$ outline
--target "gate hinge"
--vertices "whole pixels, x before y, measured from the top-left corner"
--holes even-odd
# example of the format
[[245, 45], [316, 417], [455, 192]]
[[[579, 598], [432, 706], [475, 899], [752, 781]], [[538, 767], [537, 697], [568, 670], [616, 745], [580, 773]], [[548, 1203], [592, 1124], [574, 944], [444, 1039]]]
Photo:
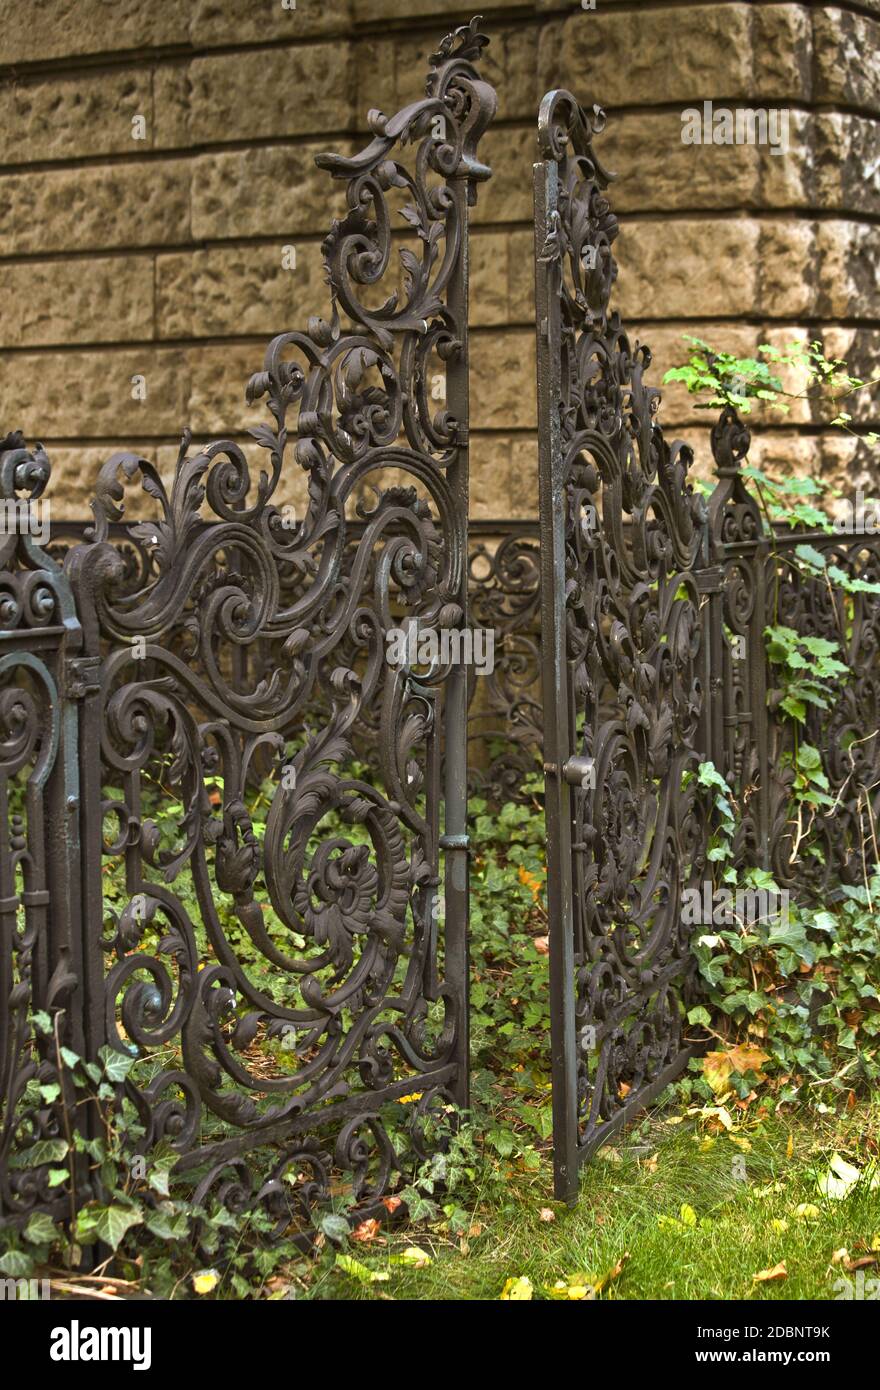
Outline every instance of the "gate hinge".
[[70, 699], [80, 699], [101, 689], [100, 670], [101, 658], [97, 656], [69, 658], [65, 669], [65, 696]]

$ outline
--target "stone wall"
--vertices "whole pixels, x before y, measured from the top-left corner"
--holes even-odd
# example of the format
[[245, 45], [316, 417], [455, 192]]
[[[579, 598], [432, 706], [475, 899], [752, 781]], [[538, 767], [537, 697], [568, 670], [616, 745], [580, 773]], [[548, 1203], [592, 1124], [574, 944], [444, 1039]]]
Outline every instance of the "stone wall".
[[[198, 439], [222, 434], [247, 444], [246, 428], [263, 417], [244, 403], [244, 382], [260, 366], [266, 338], [327, 309], [319, 242], [339, 204], [339, 187], [312, 163], [316, 150], [352, 150], [365, 141], [367, 109], [392, 110], [422, 93], [426, 57], [444, 31], [470, 14], [449, 0], [297, 0], [293, 11], [280, 0], [0, 0], [0, 426], [43, 440], [53, 461], [55, 507], [82, 516], [97, 466], [116, 448], [137, 448], [170, 469], [184, 423]], [[880, 3], [655, 3], [651, 0], [599, 0], [592, 12], [569, 0], [481, 1], [490, 39], [485, 71], [499, 87], [499, 116], [483, 145], [495, 176], [479, 192], [472, 243], [473, 509], [475, 516], [533, 515], [536, 506], [532, 297], [531, 180], [536, 107], [547, 87], [565, 85], [610, 109], [605, 162], [620, 175], [612, 197], [621, 216], [619, 306], [634, 331], [654, 347], [656, 380], [682, 356], [681, 334], [689, 331], [727, 348], [818, 336], [865, 374], [880, 360]], [[868, 477], [867, 451], [798, 412], [758, 436], [754, 459], [827, 472], [854, 485]], [[783, 106], [791, 112], [790, 149], [782, 156], [758, 146], [685, 146], [681, 139], [681, 110], [709, 99], [717, 105]], [[665, 390], [661, 421], [708, 456], [706, 420], [679, 388]], [[296, 248], [296, 270], [283, 269], [282, 247]], [[132, 399], [132, 377], [144, 378], [146, 397]], [[296, 498], [301, 479], [290, 479], [286, 496]]]

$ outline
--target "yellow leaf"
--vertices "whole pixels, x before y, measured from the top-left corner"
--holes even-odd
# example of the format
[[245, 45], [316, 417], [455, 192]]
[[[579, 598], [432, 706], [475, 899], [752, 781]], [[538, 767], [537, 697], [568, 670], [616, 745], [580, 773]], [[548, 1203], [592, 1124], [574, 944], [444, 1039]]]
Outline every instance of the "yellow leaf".
[[761, 1198], [780, 1193], [784, 1191], [783, 1183], [776, 1181], [760, 1187], [755, 1187], [752, 1191], [752, 1195], [756, 1197]]
[[783, 1233], [788, 1227], [788, 1221], [784, 1218], [775, 1218], [770, 1221], [770, 1228], [776, 1233]]
[[192, 1276], [192, 1282], [194, 1290], [197, 1294], [205, 1294], [211, 1292], [217, 1285], [219, 1281], [219, 1273], [214, 1269], [206, 1269], [195, 1272]]
[[732, 1069], [728, 1052], [708, 1052], [703, 1059], [703, 1071], [706, 1081], [714, 1092], [720, 1093], [725, 1090]]
[[742, 1150], [746, 1152], [751, 1152], [752, 1148], [751, 1142], [747, 1137], [728, 1134], [730, 1141]]
[[420, 1093], [414, 1093], [402, 1096], [397, 1099], [400, 1104], [408, 1104], [416, 1102], [422, 1098], [423, 1093], [419, 1092]]
[[680, 1211], [680, 1218], [683, 1225], [687, 1227], [695, 1227], [697, 1223], [697, 1216], [695, 1211], [689, 1204], [682, 1204]]
[[352, 1257], [342, 1254], [337, 1254], [335, 1262], [336, 1266], [351, 1277], [362, 1283], [384, 1282], [389, 1280], [390, 1276], [388, 1272], [374, 1271]]
[[769, 1055], [758, 1048], [739, 1045], [722, 1052], [718, 1051], [705, 1054], [703, 1061], [703, 1068], [705, 1079], [717, 1095], [724, 1090], [732, 1072], [742, 1073], [751, 1072], [760, 1073], [760, 1066], [769, 1059]]
[[787, 1271], [785, 1262], [783, 1261], [771, 1268], [760, 1271], [752, 1278], [756, 1282], [767, 1282], [781, 1280], [787, 1278]]
[[533, 1287], [531, 1281], [525, 1276], [507, 1278], [500, 1297], [500, 1301], [531, 1301], [533, 1297]]
[[391, 1263], [419, 1269], [428, 1267], [432, 1262], [431, 1256], [424, 1250], [418, 1247], [410, 1246], [400, 1253], [391, 1257]]
[[794, 1147], [793, 1142], [793, 1134], [789, 1133], [786, 1149], [786, 1157], [790, 1160], [793, 1156], [793, 1151]]
[[545, 1286], [545, 1292], [552, 1300], [582, 1301], [594, 1299], [596, 1290], [589, 1275], [581, 1272], [567, 1277], [556, 1280], [552, 1286]]
[[812, 1221], [820, 1219], [821, 1215], [820, 1209], [816, 1205], [808, 1203], [801, 1203], [795, 1209], [795, 1214], [799, 1219]]
[[831, 1261], [832, 1265], [839, 1263], [847, 1263], [849, 1260], [849, 1253], [847, 1247], [842, 1247], [832, 1253]]
[[769, 1054], [757, 1048], [739, 1045], [730, 1050], [729, 1055], [733, 1070], [743, 1074], [749, 1071], [758, 1073], [763, 1063], [769, 1060]]

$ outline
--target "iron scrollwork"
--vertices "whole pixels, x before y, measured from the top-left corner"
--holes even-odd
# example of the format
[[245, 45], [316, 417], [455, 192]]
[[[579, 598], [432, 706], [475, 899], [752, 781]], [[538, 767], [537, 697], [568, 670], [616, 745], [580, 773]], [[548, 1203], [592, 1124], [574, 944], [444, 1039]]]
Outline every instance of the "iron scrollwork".
[[61, 570], [32, 535], [31, 524], [50, 476], [49, 460], [41, 444], [30, 450], [19, 431], [0, 439], [0, 499], [3, 520], [0, 550], [0, 1065], [0, 1226], [24, 1227], [35, 1211], [67, 1216], [77, 1179], [81, 1196], [89, 1188], [64, 1118], [65, 1106], [74, 1111], [71, 1080], [59, 1060], [61, 1047], [77, 1047], [82, 1036], [76, 836], [71, 824], [77, 805], [75, 725], [64, 712], [81, 635], [70, 589]]
[[695, 782], [704, 700], [704, 652], [697, 571], [705, 555], [706, 506], [687, 478], [693, 455], [683, 443], [668, 444], [656, 419], [660, 393], [644, 380], [652, 358], [647, 346], [631, 342], [610, 300], [618, 270], [612, 249], [619, 227], [605, 194], [611, 179], [593, 145], [606, 120], [598, 106], [586, 112], [567, 91], [545, 96], [538, 119], [541, 162], [536, 165], [536, 234], [542, 547], [544, 566], [544, 689], [551, 936], [555, 1127], [558, 1194], [573, 1197], [579, 1164], [686, 1064], [692, 1050], [683, 1035], [682, 1014], [692, 995], [694, 970], [681, 911], [682, 891], [701, 873], [706, 837]]
[[[478, 158], [478, 143], [495, 110], [495, 94], [475, 67], [486, 41], [474, 20], [448, 37], [431, 59], [425, 97], [390, 117], [370, 112], [371, 143], [355, 158], [323, 154], [316, 162], [345, 185], [347, 210], [322, 243], [331, 313], [275, 338], [246, 390], [250, 402], [264, 401], [273, 422], [250, 431], [268, 463], [254, 478], [244, 450], [227, 438], [195, 450], [185, 433], [170, 490], [151, 461], [127, 452], [111, 457], [100, 473], [90, 534], [66, 556], [66, 569], [83, 610], [89, 650], [101, 654], [100, 734], [106, 867], [124, 874], [124, 889], [106, 911], [103, 1013], [110, 1045], [140, 1058], [125, 1084], [132, 1142], [141, 1153], [164, 1140], [178, 1153], [177, 1176], [193, 1173], [198, 1199], [261, 1205], [284, 1229], [329, 1192], [332, 1171], [341, 1170], [359, 1209], [384, 1197], [424, 1149], [423, 1130], [466, 1094], [462, 894], [440, 906], [444, 849], [454, 795], [440, 765], [464, 766], [464, 727], [447, 716], [460, 670], [388, 664], [386, 634], [408, 617], [430, 627], [464, 624], [467, 604], [467, 210], [490, 171]], [[123, 520], [126, 487], [138, 483], [159, 514], [130, 528], [141, 583], [110, 534]], [[292, 529], [273, 500], [284, 471], [297, 465], [308, 477], [308, 506]], [[273, 1171], [256, 1177], [247, 1154], [274, 1145]], [[355, 733], [373, 731], [372, 767], [355, 757]], [[432, 411], [432, 379], [446, 379], [446, 403]], [[254, 817], [254, 795], [269, 799], [264, 832]], [[396, 211], [406, 236], [399, 244], [391, 222]]]

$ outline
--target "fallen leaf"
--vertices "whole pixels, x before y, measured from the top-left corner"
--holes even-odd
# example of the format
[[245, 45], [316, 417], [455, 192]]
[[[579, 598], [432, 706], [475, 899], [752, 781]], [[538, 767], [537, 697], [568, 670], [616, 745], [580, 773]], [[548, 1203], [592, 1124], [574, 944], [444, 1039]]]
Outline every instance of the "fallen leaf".
[[192, 1276], [192, 1282], [195, 1293], [202, 1295], [211, 1292], [217, 1285], [219, 1281], [219, 1273], [214, 1269], [206, 1269], [195, 1272]]
[[525, 1276], [507, 1278], [500, 1297], [500, 1301], [530, 1301], [533, 1297], [533, 1287], [531, 1281]]
[[878, 1255], [872, 1254], [850, 1259], [844, 1260], [844, 1267], [846, 1271], [851, 1273], [863, 1268], [875, 1266], [878, 1264]]
[[738, 1045], [730, 1050], [729, 1054], [734, 1070], [741, 1074], [751, 1071], [757, 1073], [765, 1062], [769, 1060], [769, 1054], [758, 1048], [742, 1045]]
[[788, 1221], [784, 1218], [775, 1218], [770, 1221], [770, 1228], [776, 1233], [783, 1233], [788, 1227]]
[[772, 1183], [752, 1189], [752, 1195], [759, 1198], [762, 1198], [780, 1193], [784, 1191], [784, 1187], [782, 1183], [777, 1180]]
[[375, 1271], [350, 1256], [342, 1254], [337, 1254], [335, 1262], [336, 1266], [351, 1277], [364, 1284], [378, 1282], [386, 1282], [391, 1277], [387, 1271]]
[[382, 1204], [391, 1215], [403, 1205], [402, 1198], [396, 1196], [390, 1196], [382, 1199]]
[[544, 955], [549, 954], [549, 936], [540, 936], [533, 938], [533, 946], [539, 954]]
[[594, 1300], [596, 1291], [592, 1281], [587, 1274], [578, 1273], [567, 1278], [556, 1280], [553, 1285], [545, 1286], [545, 1292], [549, 1298], [556, 1300], [583, 1301]]
[[832, 1266], [838, 1263], [846, 1262], [849, 1258], [849, 1253], [847, 1247], [842, 1247], [832, 1253], [831, 1262]]
[[556, 1218], [552, 1209], [546, 1207], [539, 1210], [539, 1217], [542, 1222], [549, 1223], [554, 1222]]
[[381, 1233], [381, 1228], [379, 1222], [375, 1219], [367, 1219], [354, 1228], [352, 1232], [352, 1239], [359, 1242], [368, 1243], [377, 1239]]
[[752, 1277], [754, 1282], [767, 1282], [781, 1280], [787, 1278], [787, 1271], [785, 1262], [783, 1261], [771, 1268], [760, 1271]]
[[412, 1246], [406, 1248], [403, 1252], [391, 1256], [390, 1263], [419, 1269], [428, 1267], [432, 1262], [432, 1257], [425, 1251], [418, 1247]]
[[880, 1173], [876, 1172], [873, 1162], [868, 1169], [862, 1170], [844, 1160], [840, 1154], [835, 1152], [829, 1161], [828, 1171], [818, 1179], [818, 1187], [822, 1195], [837, 1200], [847, 1197], [860, 1182], [866, 1182], [873, 1191], [880, 1183]]
[[790, 1160], [793, 1156], [794, 1149], [793, 1138], [793, 1134], [789, 1133], [786, 1149], [786, 1157]]
[[799, 1219], [812, 1221], [821, 1219], [821, 1211], [815, 1204], [805, 1203], [801, 1203], [795, 1209], [795, 1214]]
[[719, 1093], [726, 1089], [727, 1083], [732, 1069], [728, 1053], [715, 1051], [708, 1053], [703, 1057], [703, 1073], [706, 1080], [713, 1091]]

